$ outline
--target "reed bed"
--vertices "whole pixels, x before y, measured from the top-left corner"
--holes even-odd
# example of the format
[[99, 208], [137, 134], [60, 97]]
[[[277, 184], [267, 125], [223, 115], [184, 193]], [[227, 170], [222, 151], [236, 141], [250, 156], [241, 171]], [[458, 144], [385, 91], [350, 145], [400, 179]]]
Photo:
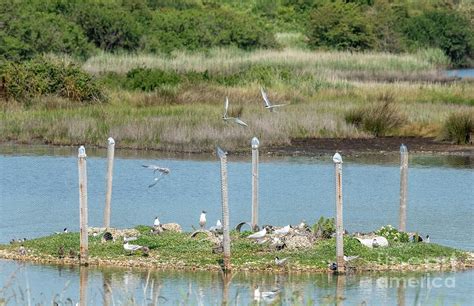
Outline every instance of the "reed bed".
[[208, 71], [213, 73], [228, 74], [250, 65], [261, 64], [273, 66], [287, 66], [294, 70], [310, 70], [316, 73], [320, 71], [372, 71], [385, 72], [389, 71], [406, 72], [429, 71], [438, 69], [438, 63], [434, 63], [420, 56], [405, 54], [397, 55], [379, 52], [364, 53], [311, 51], [299, 49], [267, 50], [260, 50], [253, 52], [246, 52], [235, 49], [221, 48], [198, 53], [176, 52], [169, 56], [138, 54], [118, 54], [102, 53], [89, 59], [84, 63], [83, 68], [90, 73], [97, 74], [108, 72], [112, 72], [124, 74], [134, 68], [140, 67], [155, 68], [180, 72], [195, 71], [199, 72]]

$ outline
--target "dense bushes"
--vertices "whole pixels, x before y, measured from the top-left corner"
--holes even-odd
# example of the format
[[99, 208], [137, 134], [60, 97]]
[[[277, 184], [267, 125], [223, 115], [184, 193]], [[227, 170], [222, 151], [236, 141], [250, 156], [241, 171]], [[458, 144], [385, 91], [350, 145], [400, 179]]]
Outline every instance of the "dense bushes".
[[360, 7], [353, 3], [346, 3], [339, 0], [334, 2], [329, 2], [319, 7], [313, 11], [310, 18], [309, 44], [314, 47], [319, 47], [334, 48], [340, 50], [361, 50], [372, 49], [376, 43], [371, 24], [368, 19], [363, 13]]
[[404, 121], [404, 118], [398, 109], [394, 104], [394, 96], [390, 93], [385, 93], [380, 96], [374, 104], [350, 110], [345, 115], [345, 121], [358, 127], [363, 129], [363, 130], [372, 134], [376, 137], [385, 135], [389, 132], [401, 126]]
[[73, 18], [82, 28], [90, 41], [100, 48], [107, 51], [113, 51], [119, 49], [131, 51], [138, 48], [141, 36], [143, 32], [140, 25], [131, 13], [116, 5], [112, 5], [104, 3], [96, 3], [92, 2], [85, 5], [78, 5], [73, 14]]
[[458, 144], [465, 144], [469, 143], [473, 141], [471, 138], [474, 132], [474, 114], [467, 112], [465, 113], [455, 113], [450, 115], [445, 122], [442, 131], [442, 138], [446, 140], [452, 141]]
[[274, 36], [269, 27], [254, 18], [231, 11], [227, 10], [200, 10], [193, 9], [184, 11], [162, 11], [155, 13], [150, 29], [149, 33], [144, 36], [142, 49], [149, 52], [168, 52], [178, 49], [196, 50], [220, 46], [235, 46], [242, 49], [248, 50], [258, 48], [274, 47], [276, 43]]
[[180, 77], [177, 73], [173, 72], [164, 71], [159, 69], [137, 68], [128, 72], [126, 78], [126, 86], [131, 89], [137, 90], [137, 89], [145, 91], [152, 91], [160, 87], [168, 85], [177, 85], [180, 81]]
[[472, 26], [470, 25], [469, 20], [456, 12], [443, 10], [438, 10], [427, 12], [418, 16], [413, 17], [407, 20], [407, 23], [403, 29], [406, 36], [412, 45], [426, 48], [428, 46], [442, 49], [452, 62], [459, 65], [466, 64], [473, 55], [474, 49], [474, 39]]
[[304, 32], [311, 47], [316, 48], [347, 50], [378, 50], [392, 52], [403, 52], [429, 48], [441, 48], [456, 66], [473, 64], [473, 24], [469, 13], [474, 11], [474, 5], [464, 2], [459, 4], [442, 0], [426, 1], [374, 0], [282, 0], [278, 1], [262, 0], [230, 1], [208, 0], [97, 0], [69, 1], [65, 0], [31, 1], [0, 0], [0, 59], [17, 60], [27, 59], [42, 53], [66, 53], [75, 57], [84, 58], [94, 52], [94, 47], [111, 52], [129, 51], [148, 52], [170, 52], [176, 50], [201, 50], [213, 47], [235, 46], [245, 50], [276, 47], [274, 31]]
[[42, 57], [39, 57], [34, 59], [20, 63], [8, 62], [0, 67], [0, 77], [3, 89], [7, 98], [23, 102], [28, 103], [32, 98], [45, 95], [54, 95], [82, 102], [92, 102], [103, 101], [105, 97], [100, 88], [92, 77], [73, 64], [68, 64], [60, 61], [56, 61]]

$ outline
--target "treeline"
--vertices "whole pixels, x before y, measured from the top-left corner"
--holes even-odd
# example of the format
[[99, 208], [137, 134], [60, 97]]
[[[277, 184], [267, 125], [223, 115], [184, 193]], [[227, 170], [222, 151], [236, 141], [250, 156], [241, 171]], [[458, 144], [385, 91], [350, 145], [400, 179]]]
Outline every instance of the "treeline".
[[372, 50], [394, 52], [408, 52], [423, 48], [438, 48], [444, 51], [455, 66], [473, 65], [474, 42], [473, 17], [474, 11], [472, 2], [467, 0], [282, 0], [53, 0], [0, 0], [0, 59], [17, 61], [31, 58], [38, 54], [49, 53], [64, 53], [84, 60], [100, 50], [111, 52], [169, 53], [175, 50], [204, 50], [209, 48], [231, 46], [246, 50], [261, 48], [279, 48], [274, 33], [291, 31], [303, 33], [307, 38], [306, 43], [309, 48], [359, 51]]

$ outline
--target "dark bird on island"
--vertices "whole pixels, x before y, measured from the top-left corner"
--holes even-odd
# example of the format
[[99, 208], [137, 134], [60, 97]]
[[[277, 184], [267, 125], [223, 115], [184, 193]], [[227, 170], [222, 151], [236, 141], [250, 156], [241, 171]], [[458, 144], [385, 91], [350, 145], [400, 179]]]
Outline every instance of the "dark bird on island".
[[329, 264], [329, 269], [332, 271], [337, 271], [337, 264], [333, 262], [334, 263]]
[[72, 259], [76, 258], [77, 254], [73, 249], [71, 249], [70, 248], [68, 257]]
[[199, 224], [201, 229], [205, 229], [206, 221], [206, 214], [207, 212], [203, 210], [200, 215]]
[[265, 104], [265, 108], [269, 109], [272, 113], [273, 112], [275, 108], [280, 107], [287, 105], [288, 104], [278, 104], [276, 105], [272, 104], [267, 95], [261, 86], [260, 90]]
[[64, 248], [63, 246], [60, 246], [58, 250], [58, 257], [62, 259], [63, 257], [64, 259], [64, 253], [65, 255]]
[[109, 241], [113, 241], [113, 237], [111, 233], [109, 232], [105, 232], [103, 236], [103, 240], [106, 242]]
[[276, 255], [274, 262], [275, 260], [275, 264], [278, 266], [283, 266], [287, 263], [288, 259], [289, 258], [283, 258], [281, 259], [277, 256]]
[[228, 117], [228, 113], [229, 103], [228, 97], [226, 97], [225, 104], [225, 111], [223, 116], [222, 119], [227, 122], [227, 121], [231, 121], [244, 127], [248, 127], [248, 125], [238, 117]]

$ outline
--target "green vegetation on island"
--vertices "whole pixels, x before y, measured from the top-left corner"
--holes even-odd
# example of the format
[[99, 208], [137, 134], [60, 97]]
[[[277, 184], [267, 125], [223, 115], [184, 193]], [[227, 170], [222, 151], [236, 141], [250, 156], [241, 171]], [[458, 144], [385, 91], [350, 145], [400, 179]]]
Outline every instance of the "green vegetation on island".
[[[190, 233], [181, 233], [166, 231], [158, 235], [151, 232], [151, 226], [136, 226], [139, 234], [136, 240], [130, 242], [135, 245], [146, 246], [148, 250], [131, 252], [125, 251], [123, 245], [123, 238], [119, 237], [114, 241], [105, 242], [100, 234], [96, 236], [89, 235], [89, 260], [90, 264], [127, 266], [140, 266], [162, 268], [215, 270], [220, 269], [222, 254], [216, 250], [216, 243], [205, 234], [199, 234], [192, 238]], [[409, 236], [389, 226], [381, 229], [375, 233], [386, 236], [389, 242], [389, 247], [368, 248], [349, 235], [344, 237], [344, 251], [346, 256], [359, 256], [348, 262], [348, 266], [358, 271], [381, 270], [433, 270], [457, 268], [472, 265], [472, 258], [466, 252], [435, 244], [421, 242], [415, 243], [399, 237]], [[258, 271], [271, 269], [297, 271], [329, 271], [329, 263], [335, 262], [335, 239], [323, 235], [316, 239], [309, 245], [297, 247], [288, 247], [278, 251], [270, 242], [260, 244], [247, 238], [250, 232], [231, 231], [231, 256], [232, 268], [238, 270], [253, 270]], [[0, 245], [0, 257], [46, 262], [78, 264], [79, 242], [79, 233], [64, 233], [25, 241], [21, 244]], [[315, 225], [314, 230], [320, 229], [333, 233], [334, 229], [324, 220]], [[275, 265], [275, 256], [288, 259], [288, 263], [283, 266]], [[24, 248], [24, 254], [19, 254], [19, 248]], [[287, 244], [293, 238], [285, 237]]]

